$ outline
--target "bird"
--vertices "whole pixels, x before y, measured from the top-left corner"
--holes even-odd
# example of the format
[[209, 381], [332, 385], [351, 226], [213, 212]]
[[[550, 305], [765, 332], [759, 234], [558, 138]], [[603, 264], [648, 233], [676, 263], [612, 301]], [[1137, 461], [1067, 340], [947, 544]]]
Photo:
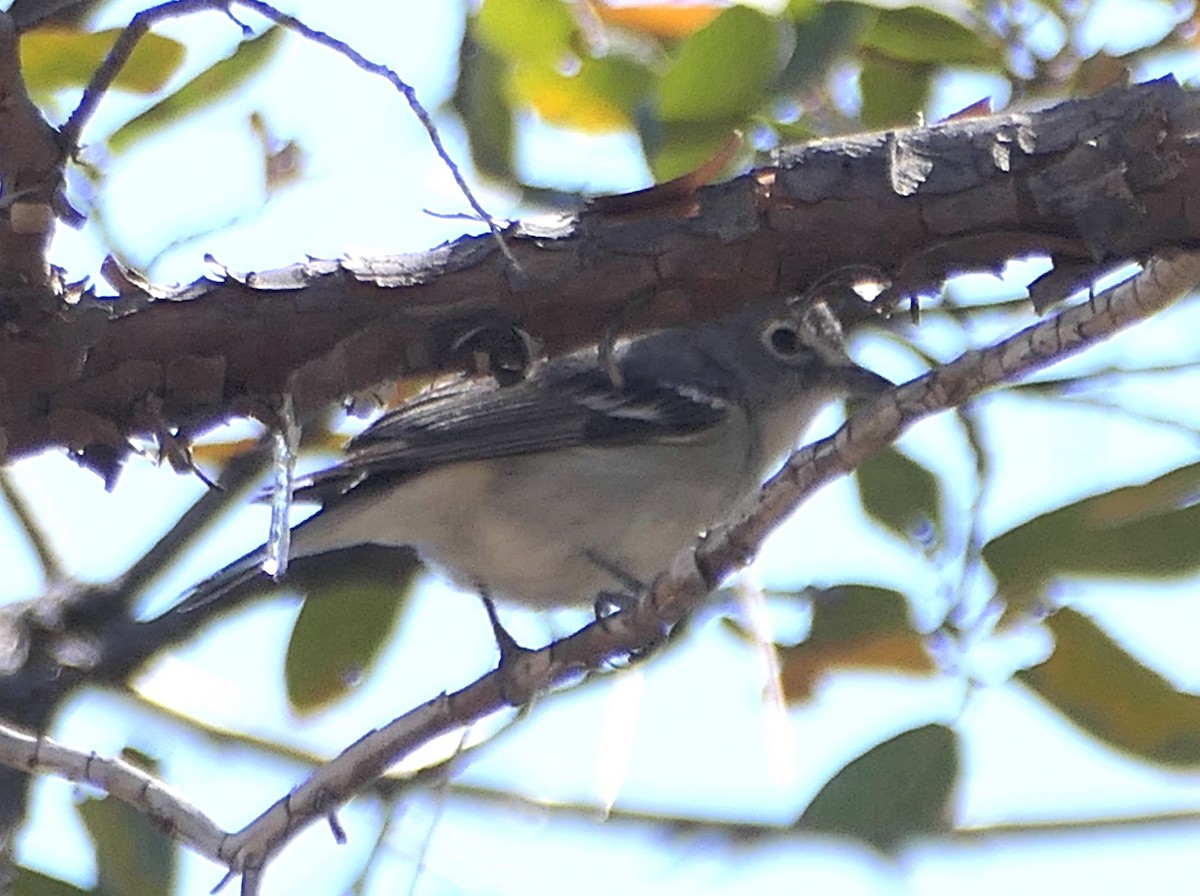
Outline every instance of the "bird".
[[[470, 378], [432, 388], [379, 418], [349, 442], [339, 463], [296, 482], [295, 501], [315, 501], [321, 508], [290, 532], [290, 558], [306, 557], [363, 544], [409, 546], [454, 583], [484, 595], [495, 622], [492, 599], [536, 609], [593, 606], [600, 594], [628, 591], [629, 583], [648, 582], [668, 565], [673, 556], [757, 487], [794, 447], [822, 407], [843, 397], [873, 398], [893, 385], [887, 379], [855, 363], [847, 353], [839, 320], [823, 301], [793, 294], [756, 303], [721, 319], [658, 331], [540, 361], [515, 383]], [[267, 548], [264, 544], [192, 587], [174, 610], [192, 612], [261, 574]]]

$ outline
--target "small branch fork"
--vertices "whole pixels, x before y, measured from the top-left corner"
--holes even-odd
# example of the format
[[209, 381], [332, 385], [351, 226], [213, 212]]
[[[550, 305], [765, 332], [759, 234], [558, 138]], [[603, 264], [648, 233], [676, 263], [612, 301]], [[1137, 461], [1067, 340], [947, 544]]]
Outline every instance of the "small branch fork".
[[[821, 486], [846, 473], [921, 419], [960, 405], [989, 388], [1029, 374], [1080, 351], [1167, 307], [1200, 281], [1200, 254], [1169, 250], [1150, 260], [1140, 274], [1034, 325], [989, 348], [974, 351], [883, 396], [852, 417], [838, 432], [797, 452], [755, 498], [703, 538], [695, 548], [681, 552], [640, 602], [530, 655], [539, 691], [566, 683], [616, 657], [647, 648], [731, 574], [751, 560], [767, 534]], [[500, 673], [496, 670], [456, 693], [441, 695], [362, 737], [240, 831], [227, 834], [186, 801], [128, 763], [73, 749], [0, 725], [0, 762], [12, 767], [88, 782], [139, 809], [178, 841], [230, 869], [220, 886], [240, 873], [242, 896], [258, 893], [262, 875], [271, 858], [309, 824], [325, 818], [337, 837], [336, 809], [408, 754], [435, 738], [470, 725], [506, 707]]]
[[502, 228], [483, 207], [472, 191], [461, 171], [442, 141], [438, 128], [418, 98], [415, 89], [388, 67], [370, 60], [349, 45], [260, 0], [169, 0], [164, 3], [142, 10], [133, 17], [87, 85], [79, 103], [59, 132], [60, 143], [68, 153], [78, 147], [83, 129], [95, 113], [101, 100], [132, 53], [138, 41], [157, 23], [173, 18], [211, 10], [223, 11], [232, 18], [232, 7], [236, 5], [257, 13], [265, 18], [341, 55], [366, 72], [383, 78], [401, 93], [426, 132], [437, 155], [446, 166], [478, 220], [487, 224], [500, 249], [513, 267], [519, 269], [518, 262], [503, 238]]

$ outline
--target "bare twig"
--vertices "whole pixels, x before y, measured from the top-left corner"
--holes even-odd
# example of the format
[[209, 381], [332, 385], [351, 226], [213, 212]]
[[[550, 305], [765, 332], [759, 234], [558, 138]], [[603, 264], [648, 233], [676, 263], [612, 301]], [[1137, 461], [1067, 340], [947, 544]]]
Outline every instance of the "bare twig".
[[211, 820], [177, 794], [169, 790], [147, 773], [120, 759], [110, 759], [70, 748], [45, 737], [36, 736], [0, 723], [0, 762], [13, 768], [56, 775], [70, 781], [87, 783], [136, 808], [161, 827], [174, 839], [187, 844], [200, 853], [212, 856], [219, 854], [221, 843], [228, 836]]
[[[684, 833], [713, 834], [741, 843], [775, 837], [794, 837], [805, 833], [805, 829], [792, 823], [781, 824], [747, 821], [733, 821], [689, 815], [672, 815], [657, 811], [605, 807], [594, 803], [551, 802], [488, 786], [453, 783], [447, 787], [447, 794], [454, 799], [512, 809], [532, 811], [540, 815], [606, 825], [610, 823], [647, 826]], [[1034, 819], [955, 826], [939, 835], [953, 842], [975, 842], [998, 837], [1043, 836], [1048, 834], [1085, 833], [1126, 829], [1143, 829], [1147, 826], [1200, 824], [1200, 808], [1063, 820]]]
[[48, 539], [47, 535], [34, 517], [25, 499], [16, 488], [7, 470], [0, 470], [0, 493], [9, 506], [37, 555], [45, 579], [52, 582], [59, 580], [64, 576], [61, 564]]
[[170, 0], [141, 11], [132, 18], [86, 87], [79, 103], [59, 132], [62, 145], [77, 148], [84, 127], [93, 116], [101, 100], [128, 59], [137, 43], [153, 25], [169, 19], [210, 10], [229, 12], [231, 5], [237, 5], [252, 10], [265, 18], [341, 55], [366, 72], [383, 78], [403, 96], [424, 129], [437, 155], [450, 172], [459, 189], [479, 220], [486, 223], [500, 249], [513, 267], [519, 270], [518, 262], [504, 238], [501, 226], [483, 207], [472, 191], [460, 169], [447, 150], [437, 127], [417, 96], [415, 89], [388, 67], [370, 60], [349, 45], [260, 0]]
[[[95, 753], [76, 750], [42, 737], [37, 737], [0, 724], [0, 762], [30, 771], [52, 774], [70, 781], [90, 784], [138, 809], [166, 829], [170, 836], [214, 859], [225, 834], [205, 815], [143, 771], [122, 760], [99, 757]], [[605, 811], [591, 804], [549, 803], [490, 788], [459, 784], [446, 784], [445, 794], [457, 798], [520, 807], [587, 820], [603, 818], [606, 823], [629, 823], [724, 834], [740, 842], [776, 836], [796, 836], [796, 827], [711, 819], [606, 807]], [[990, 838], [1085, 832], [1200, 821], [1200, 811], [1179, 811], [1063, 821], [1020, 821], [952, 828], [946, 835], [955, 840], [971, 842]], [[243, 869], [242, 894], [253, 894], [260, 885], [262, 866], [255, 866], [252, 874]], [[384, 841], [390, 824], [384, 822], [376, 849]], [[233, 878], [239, 871], [231, 869], [218, 888]]]

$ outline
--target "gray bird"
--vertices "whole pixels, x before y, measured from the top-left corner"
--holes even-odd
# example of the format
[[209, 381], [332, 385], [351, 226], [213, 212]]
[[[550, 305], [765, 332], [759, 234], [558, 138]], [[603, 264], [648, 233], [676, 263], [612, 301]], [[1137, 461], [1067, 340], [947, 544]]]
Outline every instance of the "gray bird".
[[[845, 351], [840, 325], [825, 305], [802, 297], [759, 304], [719, 321], [665, 330], [618, 342], [603, 365], [595, 348], [547, 360], [514, 385], [474, 380], [435, 389], [381, 417], [349, 444], [343, 461], [298, 483], [296, 500], [319, 500], [321, 509], [292, 530], [291, 558], [309, 556], [361, 544], [408, 545], [457, 583], [491, 597], [531, 607], [591, 606], [601, 592], [623, 591], [630, 582], [649, 582], [686, 545], [749, 494], [797, 443], [822, 406], [843, 397], [873, 397], [891, 386], [887, 380], [855, 364]], [[177, 611], [206, 604], [259, 573], [266, 549], [259, 548], [224, 568], [186, 594]]]

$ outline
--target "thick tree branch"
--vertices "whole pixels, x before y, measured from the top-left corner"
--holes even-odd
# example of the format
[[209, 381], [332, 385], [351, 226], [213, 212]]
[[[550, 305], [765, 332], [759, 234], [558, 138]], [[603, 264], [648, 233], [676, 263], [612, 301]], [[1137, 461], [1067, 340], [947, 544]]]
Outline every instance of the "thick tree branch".
[[[0, 276], [0, 285], [7, 293], [2, 304], [14, 305], [0, 314], [28, 324], [36, 324], [50, 306], [59, 303], [46, 259], [46, 250], [54, 229], [55, 212], [66, 207], [61, 195], [63, 157], [55, 133], [27, 94], [20, 67], [17, 34], [10, 18], [0, 12], [0, 184], [3, 190], [0, 200]], [[17, 284], [28, 285], [28, 292], [15, 290]], [[3, 452], [3, 439], [0, 431], [0, 456]]]
[[598, 201], [576, 218], [551, 226], [513, 225], [504, 232], [520, 272], [488, 236], [468, 237], [421, 255], [305, 262], [279, 271], [243, 274], [169, 290], [127, 279], [118, 301], [83, 293], [38, 326], [0, 330], [0, 375], [8, 389], [0, 421], [12, 456], [62, 444], [104, 465], [124, 456], [126, 434], [166, 426], [187, 434], [239, 413], [272, 406], [289, 391], [302, 421], [344, 396], [391, 378], [474, 364], [477, 350], [493, 348], [519, 329], [532, 334], [552, 353], [576, 347], [612, 330], [629, 333], [724, 311], [769, 294], [808, 287], [833, 268], [867, 265], [892, 278], [888, 299], [932, 289], [949, 273], [994, 268], [1015, 255], [1046, 254], [1056, 268], [1031, 290], [1038, 304], [1090, 282], [1098, 271], [1172, 246], [1200, 246], [1200, 96], [1164, 80], [1030, 113], [1022, 112], [811, 144], [781, 154], [777, 164], [681, 198], [673, 193], [632, 208], [617, 198]]

